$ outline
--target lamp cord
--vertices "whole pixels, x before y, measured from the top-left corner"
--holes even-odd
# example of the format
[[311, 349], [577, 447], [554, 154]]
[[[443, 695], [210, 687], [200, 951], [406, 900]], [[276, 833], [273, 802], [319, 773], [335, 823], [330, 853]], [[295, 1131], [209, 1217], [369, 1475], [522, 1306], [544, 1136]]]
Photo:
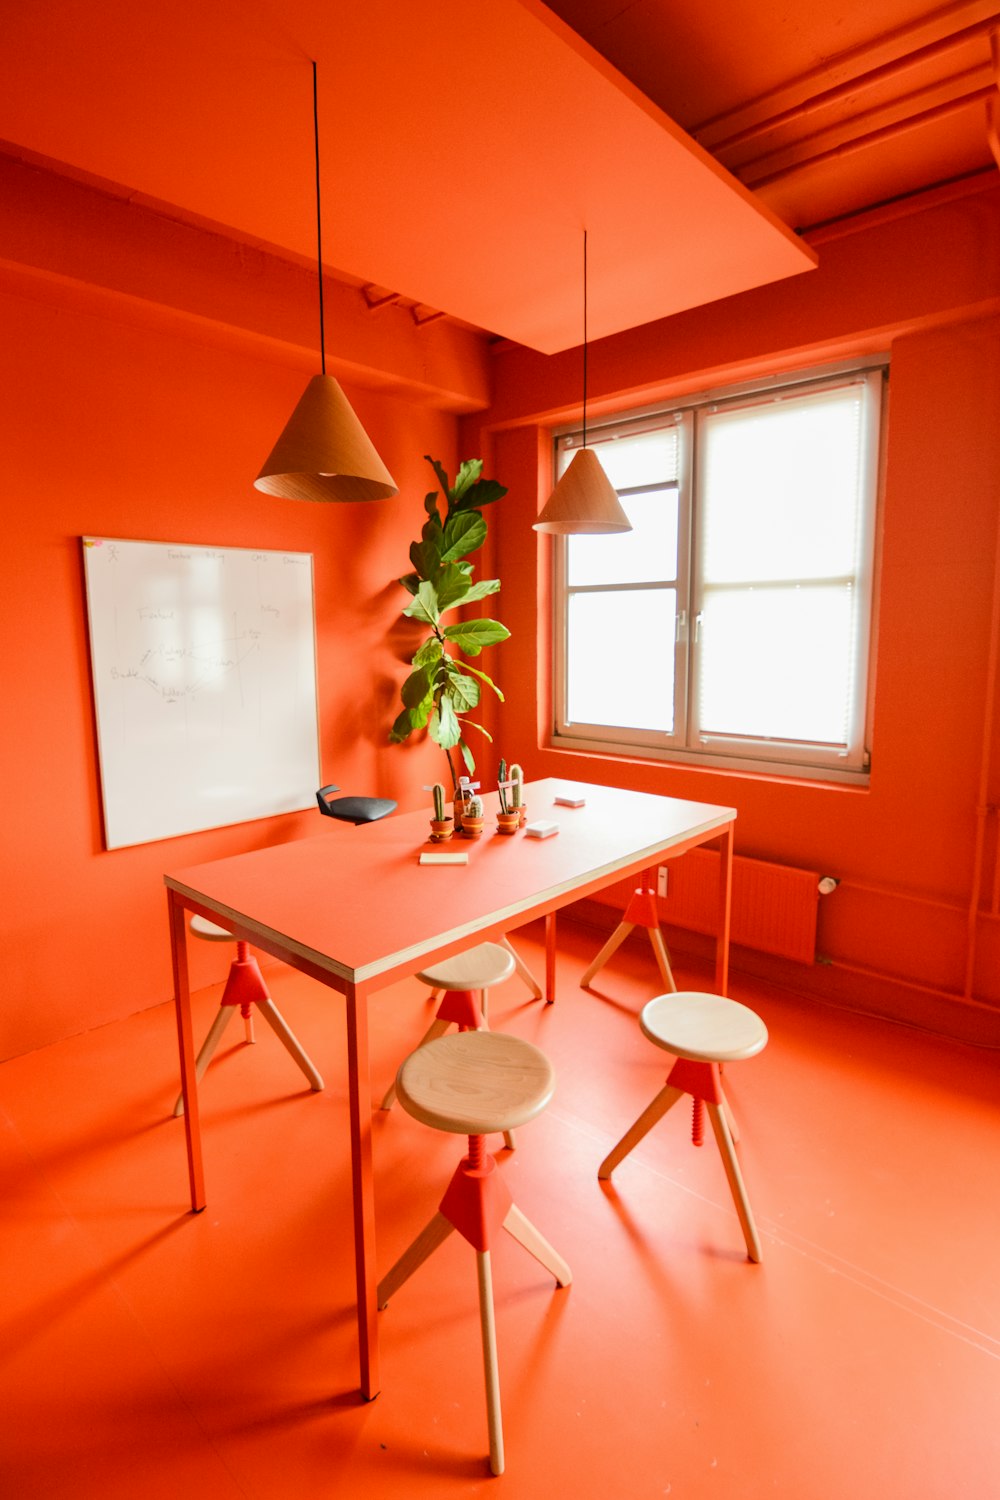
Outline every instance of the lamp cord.
[[582, 446], [586, 448], [587, 416], [588, 355], [587, 312], [587, 232], [585, 228], [583, 238], [583, 403], [582, 426]]
[[319, 289], [320, 338], [321, 372], [326, 375], [322, 246], [320, 197], [320, 174], [318, 106], [317, 65], [314, 59], [312, 63], [315, 169], [318, 277]]

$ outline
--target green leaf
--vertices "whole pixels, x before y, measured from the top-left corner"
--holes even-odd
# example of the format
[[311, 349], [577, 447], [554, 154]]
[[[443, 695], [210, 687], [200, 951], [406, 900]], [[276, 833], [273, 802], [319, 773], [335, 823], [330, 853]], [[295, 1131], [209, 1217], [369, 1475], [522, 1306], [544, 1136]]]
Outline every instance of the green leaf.
[[493, 480], [481, 480], [467, 492], [463, 496], [461, 501], [454, 508], [464, 511], [474, 507], [480, 509], [499, 500], [508, 492], [506, 487]]
[[477, 729], [478, 732], [483, 735], [486, 740], [493, 744], [493, 736], [481, 725], [472, 720], [466, 719], [462, 722], [468, 726]]
[[448, 682], [443, 694], [453, 703], [456, 713], [464, 713], [476, 707], [480, 700], [480, 688], [474, 678], [464, 675], [460, 671], [448, 672]]
[[398, 582], [412, 595], [416, 594], [421, 580], [416, 573], [410, 573], [398, 579]]
[[439, 518], [437, 503], [438, 493], [437, 491], [426, 494], [424, 502], [424, 508], [427, 514], [430, 516]]
[[456, 606], [467, 601], [470, 591], [468, 575], [456, 565], [449, 563], [442, 568], [436, 580], [437, 601], [439, 613]]
[[460, 466], [454, 485], [449, 492], [449, 497], [456, 509], [460, 507], [463, 498], [469, 489], [479, 481], [483, 466], [483, 459], [465, 460]]
[[422, 713], [418, 710], [404, 709], [395, 720], [389, 734], [390, 743], [401, 743], [416, 729], [422, 728], [426, 725], [430, 712]]
[[491, 688], [501, 702], [505, 701], [504, 694], [498, 686], [487, 674], [467, 663], [463, 663], [463, 668], [468, 672], [472, 673], [489, 687]]
[[511, 632], [498, 621], [490, 619], [476, 619], [449, 626], [443, 629], [442, 633], [444, 637], [454, 642], [461, 650], [470, 655], [475, 656], [485, 647], [495, 644], [508, 638]]
[[417, 574], [424, 580], [432, 579], [440, 567], [441, 559], [438, 547], [433, 540], [425, 540], [411, 544], [409, 551], [410, 560]]
[[459, 743], [459, 747], [465, 766], [471, 777], [475, 770], [475, 760], [471, 749], [462, 739]]
[[446, 496], [450, 494], [450, 485], [447, 473], [438, 461], [429, 455], [424, 455], [426, 461], [430, 463]]
[[439, 516], [435, 515], [427, 520], [422, 528], [421, 539], [425, 542], [432, 542], [440, 550], [442, 545], [443, 529]]
[[440, 613], [436, 591], [433, 585], [426, 580], [420, 583], [413, 601], [403, 612], [406, 616], [420, 620], [432, 626], [437, 624]]
[[470, 603], [477, 601], [499, 591], [501, 582], [497, 579], [483, 580], [471, 586], [463, 602]]
[[437, 662], [443, 654], [443, 647], [436, 637], [431, 636], [425, 641], [414, 655], [412, 662], [414, 668], [425, 667]]
[[479, 549], [483, 544], [487, 535], [487, 526], [479, 511], [469, 510], [453, 515], [444, 526], [441, 553], [441, 562], [454, 561]]
[[461, 738], [461, 726], [450, 701], [446, 698], [442, 698], [437, 710], [431, 715], [429, 729], [431, 737], [443, 748], [447, 750], [458, 744]]
[[433, 688], [434, 674], [433, 668], [422, 666], [410, 674], [403, 683], [401, 690], [401, 696], [404, 706], [412, 710], [419, 708], [432, 693]]

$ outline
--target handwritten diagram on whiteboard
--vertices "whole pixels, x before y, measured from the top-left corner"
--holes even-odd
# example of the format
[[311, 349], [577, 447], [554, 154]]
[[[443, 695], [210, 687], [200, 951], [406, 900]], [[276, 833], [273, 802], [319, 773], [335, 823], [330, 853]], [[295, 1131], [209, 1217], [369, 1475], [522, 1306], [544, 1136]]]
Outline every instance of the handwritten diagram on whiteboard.
[[312, 557], [308, 554], [84, 537], [83, 545], [106, 845], [111, 849], [306, 808], [314, 804], [319, 770]]

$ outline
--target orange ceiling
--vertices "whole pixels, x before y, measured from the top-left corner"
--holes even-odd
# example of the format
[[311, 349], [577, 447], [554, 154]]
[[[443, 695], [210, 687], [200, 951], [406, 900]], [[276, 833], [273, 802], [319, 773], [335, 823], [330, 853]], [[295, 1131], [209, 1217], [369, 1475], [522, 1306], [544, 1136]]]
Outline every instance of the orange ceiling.
[[343, 276], [547, 352], [578, 344], [583, 334], [582, 232], [588, 230], [591, 339], [809, 268], [812, 254], [796, 233], [955, 179], [993, 171], [986, 103], [999, 97], [989, 38], [1000, 11], [986, 0], [865, 0], [560, 0], [358, 0], [350, 5], [321, 0], [165, 0], [144, 7], [131, 0], [5, 0], [2, 29], [8, 65], [0, 98], [0, 136], [16, 154], [46, 159], [184, 219], [203, 220], [312, 263], [315, 254], [310, 58], [319, 60], [324, 261]]
[[147, 7], [130, 0], [34, 0], [4, 7], [5, 53], [12, 59], [0, 97], [0, 137], [27, 154], [48, 158], [185, 217], [209, 220], [246, 238], [306, 257], [315, 256], [311, 57], [319, 68], [324, 260], [331, 267], [547, 353], [580, 343], [583, 330], [582, 244], [588, 230], [588, 332], [594, 338], [811, 268], [815, 257], [786, 225], [609, 63], [537, 0], [371, 0], [344, 6], [324, 0], [161, 0]]
[[700, 0], [694, 4], [673, 0], [550, 0], [551, 7], [733, 172], [790, 226], [802, 230], [995, 167], [988, 136], [986, 100], [999, 102], [989, 32], [1000, 23], [1000, 8], [987, 0], [864, 0]]

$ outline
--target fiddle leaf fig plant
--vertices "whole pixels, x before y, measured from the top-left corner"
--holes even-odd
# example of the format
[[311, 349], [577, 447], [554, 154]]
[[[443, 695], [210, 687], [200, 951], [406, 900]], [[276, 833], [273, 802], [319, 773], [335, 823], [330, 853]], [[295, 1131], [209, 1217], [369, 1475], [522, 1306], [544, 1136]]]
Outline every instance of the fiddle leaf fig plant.
[[507, 639], [511, 632], [495, 618], [474, 618], [442, 623], [446, 612], [477, 602], [500, 590], [498, 578], [473, 582], [474, 565], [468, 558], [482, 547], [489, 531], [481, 510], [506, 495], [506, 486], [482, 478], [482, 459], [462, 462], [453, 485], [439, 462], [426, 456], [434, 471], [444, 495], [444, 511], [439, 504], [439, 491], [428, 493], [423, 504], [426, 515], [420, 538], [408, 550], [413, 570], [399, 580], [412, 598], [402, 613], [430, 628], [411, 661], [411, 670], [401, 687], [402, 708], [390, 731], [390, 742], [403, 743], [414, 731], [425, 728], [446, 753], [453, 787], [457, 789], [459, 775], [451, 752], [457, 748], [470, 776], [475, 768], [475, 758], [464, 736], [469, 725], [491, 740], [486, 728], [465, 716], [479, 706], [483, 684], [503, 702], [503, 693], [486, 673], [471, 665], [465, 658], [479, 656], [483, 649]]

